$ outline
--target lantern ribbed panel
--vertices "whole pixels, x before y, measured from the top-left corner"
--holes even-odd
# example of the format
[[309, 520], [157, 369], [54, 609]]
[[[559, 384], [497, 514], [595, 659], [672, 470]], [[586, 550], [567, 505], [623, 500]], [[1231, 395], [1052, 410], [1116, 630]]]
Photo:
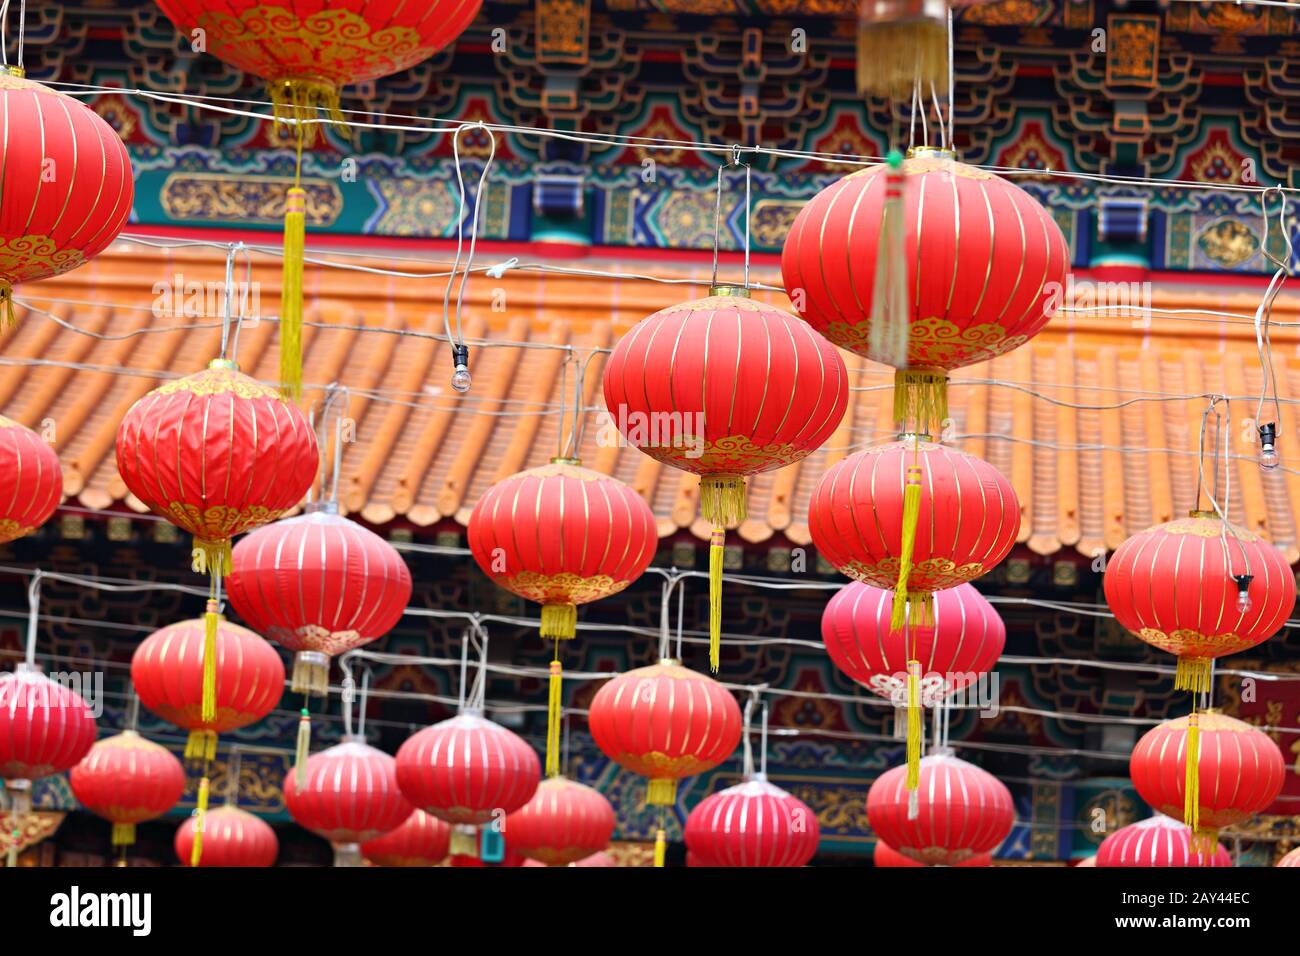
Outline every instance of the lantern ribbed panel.
[[995, 850], [1009, 834], [1015, 819], [1011, 794], [997, 778], [980, 768], [947, 753], [937, 753], [921, 758], [919, 781], [919, 813], [916, 819], [908, 819], [909, 792], [906, 787], [906, 766], [895, 767], [878, 777], [867, 794], [867, 811], [870, 825], [878, 837], [907, 857], [924, 863], [956, 866], [977, 855]]
[[493, 821], [496, 810], [510, 814], [530, 801], [542, 776], [540, 762], [532, 748], [519, 735], [476, 714], [465, 713], [423, 729], [405, 741], [397, 753], [397, 777], [402, 790], [411, 803], [440, 819], [453, 824], [481, 825]]
[[436, 865], [446, 857], [450, 848], [451, 826], [420, 809], [416, 809], [400, 826], [386, 834], [362, 844], [361, 850], [364, 857], [373, 864], [388, 867], [426, 867]]
[[[903, 855], [881, 840], [877, 840], [873, 848], [873, 865], [882, 868], [919, 868], [927, 865]], [[992, 857], [989, 853], [975, 855], [955, 865], [962, 867], [988, 867], [992, 865]]]
[[529, 802], [506, 818], [505, 840], [516, 852], [550, 866], [562, 866], [585, 859], [607, 847], [616, 823], [613, 807], [600, 792], [589, 786], [560, 777], [551, 777], [542, 782]]
[[307, 762], [305, 783], [299, 787], [292, 769], [286, 776], [284, 785], [286, 808], [299, 825], [334, 843], [361, 843], [393, 830], [409, 817], [414, 809], [398, 788], [395, 758], [359, 741], [349, 740], [311, 756]]
[[180, 799], [185, 788], [185, 775], [181, 763], [170, 751], [131, 730], [96, 742], [82, 761], [70, 771], [70, 785], [77, 799], [87, 810], [116, 824], [133, 824], [157, 818], [171, 810]]
[[60, 461], [53, 448], [29, 428], [0, 415], [0, 544], [26, 536], [45, 523], [57, 508], [63, 497], [63, 477]]
[[81, 696], [21, 663], [16, 671], [0, 674], [0, 779], [32, 780], [70, 769], [83, 758], [95, 742], [96, 724], [89, 708]]
[[806, 804], [786, 791], [764, 780], [754, 779], [705, 797], [689, 814], [685, 827], [685, 841], [689, 852], [696, 855], [701, 865], [728, 867], [803, 867], [816, 855], [820, 832], [816, 816]]
[[1157, 815], [1121, 828], [1105, 838], [1096, 853], [1096, 867], [1231, 867], [1233, 863], [1226, 849], [1216, 843], [1213, 857], [1191, 849], [1191, 831], [1187, 826], [1166, 816]]
[[[208, 811], [205, 817], [200, 867], [269, 867], [274, 865], [278, 852], [278, 840], [271, 826], [255, 815], [232, 806], [224, 806]], [[182, 866], [190, 866], [196, 821], [192, 816], [178, 827], [174, 840], [174, 850]]]
[[1275, 865], [1278, 867], [1300, 867], [1300, 846], [1285, 854]]

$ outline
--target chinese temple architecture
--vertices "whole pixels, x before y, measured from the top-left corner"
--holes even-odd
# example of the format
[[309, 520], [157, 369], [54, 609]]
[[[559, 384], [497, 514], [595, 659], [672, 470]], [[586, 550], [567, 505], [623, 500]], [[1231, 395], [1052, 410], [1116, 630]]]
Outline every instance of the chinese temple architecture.
[[[998, 661], [947, 708], [922, 708], [920, 779], [997, 780], [1010, 797], [1000, 840], [928, 863], [1066, 866], [1094, 857], [1111, 834], [1161, 813], [1183, 821], [1185, 792], [1160, 802], [1132, 764], [1144, 735], [1190, 717], [1199, 729], [1201, 814], [1185, 856], [1212, 830], [1235, 867], [1271, 867], [1300, 843], [1300, 668], [1294, 602], [1300, 530], [1300, 295], [1288, 280], [1300, 241], [1291, 205], [1300, 182], [1300, 14], [1275, 4], [1034, 0], [952, 4], [952, 87], [917, 105], [859, 90], [859, 4], [845, 0], [487, 0], [465, 30], [411, 65], [342, 88], [337, 118], [323, 99], [314, 133], [273, 121], [267, 79], [224, 59], [216, 26], [198, 42], [177, 18], [186, 2], [53, 0], [26, 9], [24, 76], [86, 106], [124, 142], [135, 189], [130, 215], [112, 244], [77, 268], [11, 288], [16, 324], [0, 337], [0, 415], [34, 432], [59, 457], [63, 495], [48, 521], [0, 546], [0, 672], [21, 664], [35, 623], [35, 661], [47, 675], [76, 676], [103, 745], [125, 731], [165, 748], [186, 769], [183, 795], [119, 844], [66, 767], [32, 781], [27, 812], [7, 785], [0, 814], [17, 866], [176, 865], [176, 832], [211, 798], [203, 847], [217, 847], [216, 807], [229, 802], [272, 827], [280, 865], [330, 866], [390, 828], [337, 831], [302, 824], [315, 773], [297, 765], [307, 709], [312, 759], [372, 760], [415, 802], [407, 740], [473, 706], [613, 808], [606, 865], [706, 865], [686, 823], [693, 809], [731, 787], [771, 784], [812, 810], [814, 839], [787, 859], [735, 857], [728, 865], [884, 866], [876, 781], [897, 768], [899, 807], [910, 798], [908, 695], [887, 701], [845, 671], [823, 641], [826, 603], [859, 574], [827, 556], [818, 513], [823, 476], [902, 433], [892, 368], [815, 327], [782, 269], [800, 210], [847, 175], [916, 144], [938, 145], [968, 167], [1014, 184], [1066, 243], [1052, 317], [1018, 346], [952, 369], [937, 444], [988, 463], [1010, 484], [1020, 518], [1006, 552], [970, 583], [1006, 628]], [[394, 548], [411, 577], [405, 614], [359, 650], [325, 649], [326, 696], [298, 694], [296, 650], [240, 609], [241, 533], [231, 574], [167, 508], [152, 507], [124, 462], [123, 419], [221, 357], [264, 386], [253, 398], [302, 411], [284, 430], [317, 434], [321, 476], [280, 521], [337, 511]], [[636, 446], [605, 404], [618, 347], [651, 314], [743, 284], [745, 308], [782, 310], [844, 364], [843, 413], [811, 453], [748, 477], [741, 515], [716, 534], [714, 477]], [[475, 507], [497, 483], [561, 458], [625, 484], [652, 513], [647, 570], [601, 599], [539, 597], [478, 558]], [[1107, 575], [1126, 541], [1154, 526], [1198, 520], [1214, 528], [1187, 534], [1231, 556], [1253, 542], [1281, 557], [1219, 574], [1277, 626], [1182, 685], [1187, 650], [1145, 642], [1164, 625], [1131, 625]], [[196, 761], [212, 719], [178, 723], [132, 690], [137, 646], [161, 627], [205, 617], [206, 602], [277, 646], [287, 686], [258, 720], [213, 732], [214, 752]], [[735, 700], [753, 742], [669, 783], [608, 754], [601, 722], [621, 719], [598, 695], [611, 675], [657, 666], [666, 655]], [[1283, 761], [1276, 788], [1234, 817], [1204, 802], [1222, 719], [1248, 724]], [[279, 402], [288, 320], [293, 189], [302, 202], [301, 397]], [[451, 819], [450, 858], [502, 866], [523, 859], [511, 837], [464, 841], [466, 821]], [[261, 450], [243, 466], [287, 488], [295, 468], [317, 476], [315, 444], [305, 465]], [[984, 288], [1031, 262], [1024, 215], [1017, 254], [987, 271]], [[576, 604], [577, 638], [547, 632], [552, 606]], [[1155, 567], [1150, 588], [1185, 596], [1198, 588]], [[719, 667], [710, 670], [711, 610], [721, 608]], [[194, 434], [167, 420], [139, 432], [146, 438]], [[952, 246], [979, 226], [965, 206]], [[520, 550], [544, 553], [551, 543], [540, 529]], [[791, 377], [791, 396], [813, 376], [806, 363]], [[473, 382], [463, 393], [451, 381], [460, 364]], [[886, 235], [877, 203], [869, 241]], [[719, 547], [724, 588], [709, 581]]]

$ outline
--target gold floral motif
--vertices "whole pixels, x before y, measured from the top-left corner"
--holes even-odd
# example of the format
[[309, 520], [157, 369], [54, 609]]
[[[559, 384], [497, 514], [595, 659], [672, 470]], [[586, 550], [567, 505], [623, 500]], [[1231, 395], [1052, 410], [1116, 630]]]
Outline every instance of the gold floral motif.
[[290, 651], [310, 650], [322, 652], [332, 656], [354, 648], [366, 642], [366, 638], [355, 630], [333, 631], [313, 624], [297, 628], [271, 627], [265, 636]]
[[[926, 367], [952, 369], [988, 360], [1019, 347], [1029, 339], [1024, 335], [1008, 336], [1006, 329], [995, 323], [986, 323], [961, 329], [950, 320], [932, 316], [910, 324], [908, 347], [908, 367]], [[884, 361], [870, 353], [870, 322], [831, 322], [823, 333], [831, 341], [852, 352], [879, 361]]]
[[966, 861], [975, 856], [974, 852], [968, 849], [951, 849], [943, 847], [925, 847], [923, 848], [899, 848], [900, 853], [915, 861], [930, 865], [944, 865], [953, 866]]
[[617, 593], [627, 587], [630, 582], [617, 580], [607, 574], [587, 577], [571, 573], [544, 575], [534, 572], [522, 572], [516, 575], [499, 578], [501, 584], [509, 590], [528, 599], [542, 604], [587, 603]]
[[1234, 268], [1243, 264], [1255, 256], [1260, 246], [1259, 238], [1239, 220], [1224, 217], [1208, 226], [1199, 233], [1196, 240], [1197, 246], [1207, 258], [1224, 268]]
[[189, 393], [199, 396], [207, 396], [230, 393], [245, 399], [269, 398], [280, 401], [280, 393], [274, 388], [264, 385], [234, 369], [224, 368], [209, 368], [186, 377], [168, 382], [156, 389], [155, 394], [166, 395], [180, 393]]
[[1156, 16], [1112, 15], [1109, 20], [1110, 49], [1106, 58], [1106, 82], [1112, 85], [1127, 85], [1156, 86], [1160, 41], [1160, 21]]
[[696, 454], [701, 449], [689, 436], [673, 435], [671, 441], [655, 446], [641, 448], [644, 452], [657, 460], [691, 473], [703, 475], [750, 475], [772, 470], [801, 460], [811, 453], [812, 449], [800, 448], [788, 443], [759, 445], [744, 436], [728, 436], [713, 442], [704, 442], [702, 453]]
[[29, 535], [36, 529], [30, 526], [24, 526], [13, 520], [7, 519], [0, 519], [0, 544], [7, 543]]
[[[987, 568], [980, 562], [959, 564], [947, 558], [935, 557], [913, 564], [908, 580], [908, 592], [931, 592], [952, 588], [977, 578], [986, 572]], [[872, 565], [856, 560], [839, 569], [847, 576], [871, 585], [887, 589], [895, 588], [898, 580], [900, 559], [896, 557], [886, 557]]]
[[1147, 533], [1157, 531], [1172, 535], [1188, 535], [1206, 538], [1218, 538], [1225, 534], [1231, 535], [1235, 538], [1248, 542], [1258, 541], [1260, 537], [1245, 529], [1227, 525], [1217, 518], [1192, 517], [1185, 519], [1180, 519], [1153, 527]]
[[[159, 198], [165, 212], [174, 219], [185, 220], [201, 219], [216, 222], [256, 223], [282, 225], [288, 189], [295, 184], [291, 177], [235, 176], [228, 173], [217, 174], [188, 172], [175, 172], [168, 176], [160, 191]], [[341, 190], [337, 183], [308, 177], [300, 182], [305, 194], [305, 217], [309, 226], [321, 228], [332, 225], [341, 214], [343, 205]]]
[[1135, 633], [1140, 639], [1164, 651], [1185, 657], [1215, 657], [1251, 647], [1261, 642], [1244, 638], [1235, 632], [1219, 634], [1207, 634], [1191, 629], [1177, 629], [1167, 632], [1153, 628], [1143, 628]]
[[62, 248], [51, 237], [41, 234], [30, 234], [0, 240], [0, 275], [13, 284], [52, 276], [80, 267], [86, 260], [82, 250]]
[[615, 762], [643, 776], [658, 778], [678, 778], [695, 775], [711, 768], [714, 764], [700, 759], [693, 755], [670, 756], [658, 751], [641, 754], [624, 753], [615, 758]]
[[180, 502], [170, 502], [158, 510], [173, 523], [199, 538], [211, 541], [219, 541], [275, 520], [282, 516], [288, 509], [269, 509], [263, 506], [255, 506], [243, 509], [222, 505], [204, 509], [192, 504]]

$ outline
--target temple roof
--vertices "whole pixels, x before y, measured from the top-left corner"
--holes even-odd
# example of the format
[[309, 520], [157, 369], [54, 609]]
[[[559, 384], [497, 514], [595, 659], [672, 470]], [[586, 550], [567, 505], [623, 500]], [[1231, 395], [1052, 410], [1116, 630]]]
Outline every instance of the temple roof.
[[[1265, 474], [1256, 465], [1252, 427], [1261, 379], [1252, 317], [1262, 290], [1247, 284], [1208, 286], [1192, 282], [1155, 282], [1150, 291], [1154, 309], [1193, 311], [1156, 317], [1149, 327], [1133, 317], [1086, 312], [1060, 313], [1032, 343], [988, 364], [958, 371], [951, 390], [954, 444], [991, 462], [1011, 478], [1022, 504], [1021, 541], [1040, 555], [1071, 548], [1090, 556], [1193, 506], [1200, 424], [1208, 392], [1229, 395], [1233, 417], [1229, 468], [1232, 520], [1272, 537], [1293, 563], [1300, 559], [1300, 469], [1300, 434], [1292, 408], [1284, 406], [1280, 448], [1284, 467]], [[379, 526], [401, 518], [424, 527], [448, 518], [464, 525], [476, 500], [493, 481], [557, 455], [562, 394], [571, 403], [574, 367], [558, 349], [473, 346], [473, 340], [571, 346], [580, 361], [594, 348], [605, 348], [652, 310], [707, 293], [707, 264], [583, 259], [581, 267], [695, 279], [682, 285], [509, 270], [501, 279], [476, 272], [467, 287], [463, 315], [474, 383], [465, 397], [450, 389], [450, 349], [424, 333], [442, 333], [443, 278], [414, 279], [307, 266], [307, 322], [305, 333], [305, 404], [320, 400], [320, 385], [347, 384], [356, 440], [345, 444], [339, 493], [343, 509]], [[119, 246], [72, 274], [17, 288], [16, 297], [59, 318], [19, 308], [20, 326], [0, 339], [0, 412], [29, 426], [49, 429], [64, 466], [65, 493], [85, 507], [143, 509], [117, 475], [113, 450], [116, 427], [129, 406], [163, 379], [196, 371], [218, 353], [219, 319], [150, 315], [154, 304], [166, 305], [167, 284], [200, 282], [221, 289], [225, 255], [212, 250], [144, 250]], [[827, 467], [853, 450], [890, 437], [890, 371], [846, 353], [853, 390], [849, 414], [826, 445], [801, 463], [750, 480], [748, 518], [737, 530], [751, 544], [782, 535], [796, 545], [810, 542], [805, 511], [814, 484]], [[697, 513], [698, 479], [655, 462], [633, 448], [601, 447], [595, 411], [589, 411], [580, 455], [586, 465], [627, 481], [649, 500], [664, 537], [685, 528], [703, 540], [710, 530]], [[241, 329], [237, 356], [244, 371], [269, 382], [277, 376], [276, 322], [254, 322]], [[1283, 399], [1300, 394], [1300, 335], [1285, 327], [1274, 332], [1278, 388]], [[275, 315], [279, 270], [273, 259], [257, 257], [261, 313]], [[603, 407], [599, 380], [605, 355], [597, 352], [586, 369], [585, 405]], [[1296, 300], [1282, 297], [1274, 311], [1275, 322], [1296, 322]], [[776, 268], [767, 263], [754, 268], [757, 282], [780, 284]], [[399, 260], [396, 266], [427, 274], [444, 267]], [[393, 262], [347, 257], [348, 263], [393, 269]], [[219, 295], [208, 293], [208, 309], [220, 312]], [[1245, 319], [1227, 321], [1206, 311], [1235, 313]], [[780, 294], [755, 293], [789, 308]]]

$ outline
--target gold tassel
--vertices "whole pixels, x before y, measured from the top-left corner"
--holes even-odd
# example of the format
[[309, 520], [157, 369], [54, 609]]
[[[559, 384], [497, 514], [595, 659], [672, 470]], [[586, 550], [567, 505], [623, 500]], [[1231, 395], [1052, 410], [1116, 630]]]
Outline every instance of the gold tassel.
[[301, 398], [302, 372], [303, 279], [305, 240], [305, 191], [296, 185], [288, 190], [284, 228], [283, 263], [280, 317], [280, 365], [281, 393], [286, 400], [295, 402]]
[[666, 831], [662, 827], [657, 829], [656, 834], [654, 848], [654, 867], [659, 868], [664, 868], [666, 861], [666, 850], [667, 846], [666, 835]]
[[919, 786], [919, 766], [923, 741], [922, 713], [920, 693], [921, 663], [917, 660], [909, 660], [907, 666], [908, 670], [907, 687], [908, 696], [907, 715], [907, 743], [906, 747], [907, 759], [906, 790], [916, 791]]
[[1189, 851], [1200, 856], [1199, 866], [1210, 866], [1217, 849], [1218, 839], [1218, 830], [1212, 829], [1197, 829], [1192, 832], [1189, 844]]
[[1176, 690], [1186, 690], [1195, 693], [1206, 693], [1210, 691], [1212, 661], [1207, 658], [1178, 657], [1174, 685]]
[[[281, 126], [291, 122], [303, 123], [317, 118], [319, 110], [324, 110], [340, 135], [348, 137], [350, 132], [343, 119], [338, 88], [333, 83], [302, 79], [279, 79], [267, 84], [272, 97], [274, 121]], [[316, 140], [317, 123], [307, 123], [297, 126], [296, 133], [304, 146], [312, 146]]]
[[295, 693], [314, 696], [326, 696], [328, 690], [329, 668], [329, 657], [321, 652], [313, 651], [300, 651], [295, 656], [291, 679], [291, 690]]
[[15, 829], [12, 833], [12, 842], [7, 850], [6, 861], [7, 868], [13, 868], [17, 867], [19, 853], [18, 848], [18, 844], [21, 839], [21, 830]]
[[946, 93], [948, 85], [947, 66], [948, 55], [946, 19], [922, 18], [903, 22], [860, 22], [858, 26], [857, 47], [857, 86], [860, 95], [872, 95], [901, 99], [911, 96], [915, 80], [919, 78], [925, 92], [934, 84], [936, 95]]
[[450, 839], [449, 856], [462, 856], [478, 858], [479, 854], [479, 843], [477, 831], [473, 827], [457, 825], [452, 828]]
[[208, 600], [204, 621], [205, 625], [203, 660], [202, 695], [200, 720], [204, 722], [213, 722], [216, 717], [216, 681], [217, 659], [217, 639], [220, 616], [217, 612], [218, 606], [216, 600]]
[[901, 423], [904, 431], [913, 431], [934, 437], [942, 434], [942, 427], [949, 414], [947, 393], [948, 375], [941, 370], [900, 368], [895, 371], [893, 420], [897, 423]]
[[725, 528], [743, 522], [747, 515], [746, 487], [744, 477], [733, 475], [701, 476], [700, 487], [700, 512], [702, 517], [715, 527]]
[[215, 759], [217, 746], [217, 735], [215, 731], [201, 729], [191, 730], [188, 736], [184, 752], [184, 759], [202, 760], [209, 761]]
[[1184, 822], [1195, 833], [1199, 828], [1199, 716], [1194, 713], [1188, 717], [1187, 748], [1185, 774], [1185, 793]]
[[17, 322], [13, 301], [13, 287], [8, 280], [0, 279], [0, 332], [8, 330], [16, 326]]
[[112, 827], [111, 843], [114, 847], [123, 846], [128, 846], [134, 844], [136, 836], [136, 829], [134, 823], [114, 823]]
[[677, 783], [676, 779], [658, 778], [651, 778], [648, 783], [646, 802], [648, 806], [672, 806], [676, 803]]
[[893, 150], [888, 156], [884, 203], [878, 236], [869, 337], [869, 350], [871, 359], [899, 368], [908, 365], [908, 340], [910, 324], [910, 308], [904, 226], [902, 156]]
[[891, 631], [897, 632], [905, 628], [908, 599], [908, 587], [918, 523], [921, 494], [921, 468], [917, 465], [908, 466], [904, 494], [898, 579], [894, 591], [891, 619]]
[[199, 866], [202, 854], [202, 842], [209, 797], [209, 778], [205, 775], [200, 782], [196, 806], [194, 840], [192, 846], [190, 861], [190, 866], [195, 867]]
[[549, 678], [547, 742], [545, 772], [548, 776], [558, 776], [560, 772], [560, 757], [562, 705], [562, 665], [558, 658], [558, 646], [556, 647], [557, 658], [550, 663]]
[[709, 657], [711, 672], [716, 674], [719, 670], [720, 662], [720, 644], [722, 607], [722, 581], [725, 553], [725, 529], [715, 526], [711, 535], [709, 554], [709, 626], [710, 634]]
[[232, 556], [230, 540], [213, 541], [195, 537], [193, 541], [192, 558], [192, 570], [197, 574], [204, 574], [226, 576], [232, 572]]
[[576, 634], [576, 606], [572, 604], [544, 604], [541, 613], [540, 636], [545, 639], [560, 640], [566, 640], [573, 639]]
[[311, 739], [311, 730], [310, 713], [305, 706], [301, 711], [296, 744], [294, 773], [295, 777], [295, 787], [301, 789], [306, 784], [306, 768]]

